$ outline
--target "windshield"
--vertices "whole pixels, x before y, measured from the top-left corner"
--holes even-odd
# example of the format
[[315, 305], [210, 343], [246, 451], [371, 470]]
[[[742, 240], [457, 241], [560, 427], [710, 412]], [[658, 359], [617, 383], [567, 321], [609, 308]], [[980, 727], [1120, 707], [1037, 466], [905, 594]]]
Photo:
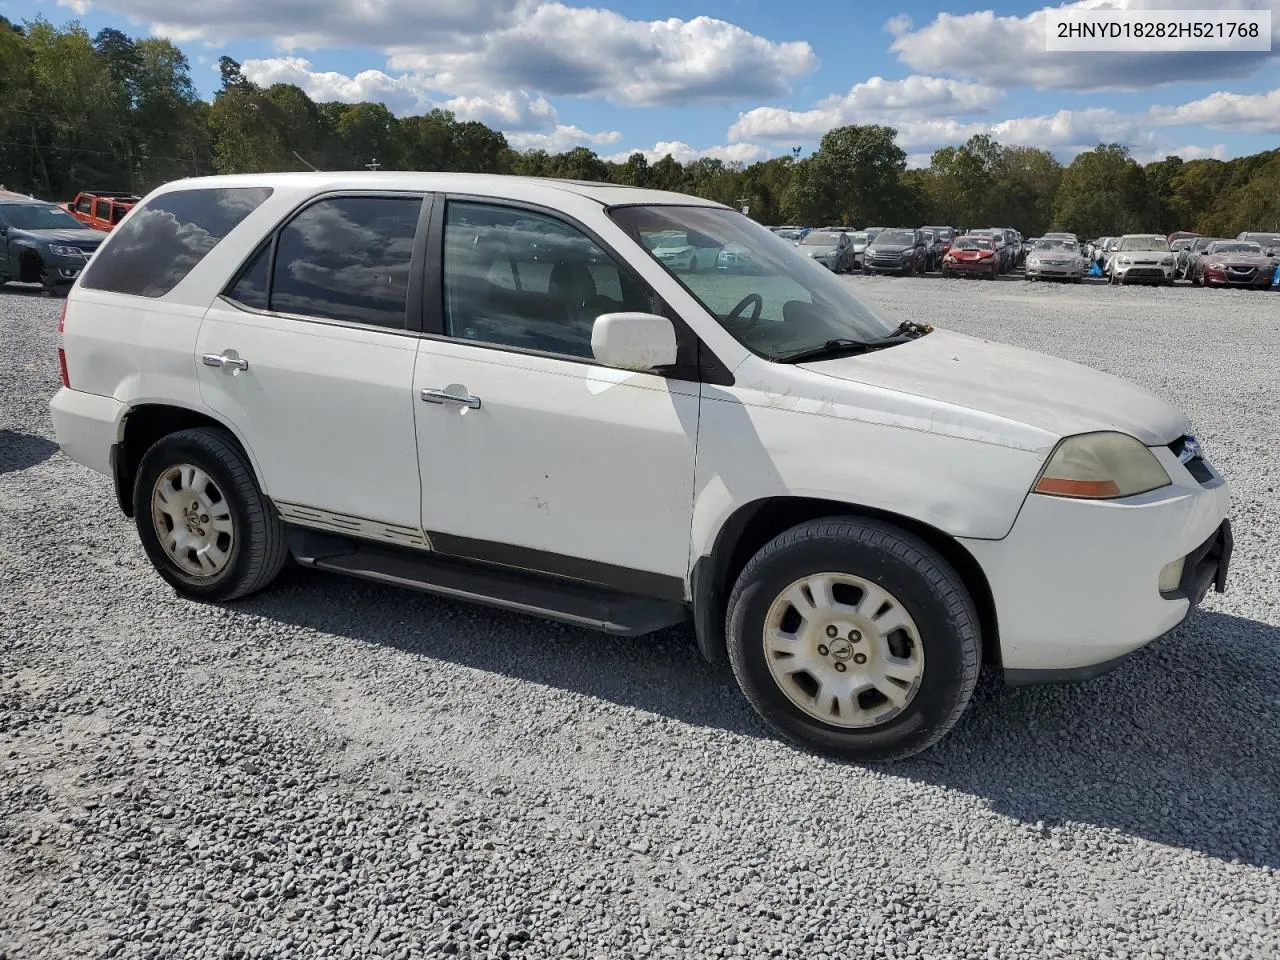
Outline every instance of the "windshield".
[[909, 246], [914, 245], [915, 239], [912, 233], [908, 231], [898, 230], [885, 230], [876, 235], [875, 241], [877, 245], [898, 245]]
[[0, 213], [8, 224], [14, 228], [28, 230], [85, 229], [82, 223], [57, 206], [36, 204], [10, 204], [0, 206]]
[[808, 246], [837, 246], [839, 241], [837, 236], [832, 233], [819, 232], [806, 235], [800, 242], [801, 245]]
[[1254, 234], [1247, 234], [1240, 240], [1253, 241], [1269, 246], [1280, 245], [1280, 235]]
[[828, 270], [747, 217], [733, 211], [709, 206], [623, 206], [610, 211], [614, 221], [649, 250], [647, 238], [658, 232], [674, 230], [685, 232], [696, 247], [723, 248], [731, 246], [745, 256], [742, 268], [672, 275], [745, 347], [769, 359], [780, 360], [819, 348], [831, 340], [846, 339], [863, 341], [890, 335], [898, 325], [881, 317], [853, 294], [852, 289]]
[[1040, 251], [1053, 250], [1057, 250], [1065, 252], [1074, 253], [1078, 251], [1078, 246], [1076, 242], [1066, 239], [1060, 239], [1051, 238], [1047, 239], [1043, 239], [1036, 243], [1035, 250]]
[[869, 238], [868, 234], [864, 232], [857, 232], [849, 234], [851, 242], [855, 244], [866, 244]]
[[1168, 241], [1162, 236], [1132, 236], [1123, 238], [1120, 242], [1117, 249], [1124, 251], [1170, 251]]
[[1250, 242], [1235, 242], [1223, 243], [1219, 242], [1211, 245], [1209, 251], [1214, 254], [1231, 253], [1243, 253], [1261, 255], [1263, 251], [1261, 245]]
[[961, 237], [954, 241], [952, 248], [954, 250], [992, 250], [992, 244], [989, 238], [981, 237]]

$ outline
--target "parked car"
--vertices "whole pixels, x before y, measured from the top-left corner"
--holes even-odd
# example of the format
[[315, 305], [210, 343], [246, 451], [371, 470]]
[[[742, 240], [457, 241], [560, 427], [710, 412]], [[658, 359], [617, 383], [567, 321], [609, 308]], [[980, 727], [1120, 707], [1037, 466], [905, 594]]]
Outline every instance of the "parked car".
[[986, 228], [969, 231], [968, 236], [985, 236], [991, 240], [999, 263], [999, 269], [1001, 273], [1010, 272], [1013, 268], [1013, 252], [1008, 237], [1003, 229], [995, 228]]
[[[819, 751], [866, 761], [906, 757], [940, 740], [969, 704], [984, 657], [1015, 684], [1091, 677], [1183, 621], [1211, 587], [1225, 589], [1231, 550], [1228, 485], [1201, 453], [1185, 414], [1134, 384], [1060, 359], [880, 315], [842, 282], [735, 210], [694, 197], [602, 184], [457, 174], [330, 173], [233, 176], [171, 182], [149, 195], [104, 243], [71, 292], [58, 327], [62, 384], [50, 404], [57, 440], [68, 457], [109, 477], [154, 569], [181, 597], [226, 602], [268, 587], [291, 556], [298, 565], [474, 601], [618, 634], [644, 634], [687, 622], [707, 658], [728, 661], [748, 701], [778, 733]], [[506, 241], [514, 221], [543, 216], [598, 249], [595, 264], [561, 259], [546, 277]], [[700, 247], [750, 250], [765, 274], [674, 273], [650, 239], [683, 232]], [[179, 601], [170, 616], [197, 615]]]
[[1194, 232], [1186, 231], [1175, 231], [1167, 236], [1167, 240], [1171, 246], [1178, 240], [1189, 239], [1194, 239], [1200, 235]]
[[986, 279], [997, 280], [1001, 271], [999, 257], [993, 238], [987, 235], [961, 235], [953, 241], [950, 249], [943, 259], [941, 272], [944, 279], [954, 276], [975, 276]]
[[1207, 247], [1216, 241], [1225, 238], [1207, 237], [1200, 236], [1192, 239], [1186, 248], [1178, 253], [1177, 276], [1181, 279], [1192, 280], [1197, 274], [1196, 265]]
[[1196, 263], [1193, 283], [1210, 287], [1238, 286], [1259, 289], [1269, 289], [1278, 259], [1265, 253], [1263, 247], [1256, 242], [1225, 240], [1219, 240], [1210, 244]]
[[74, 200], [64, 206], [71, 215], [90, 228], [106, 232], [111, 231], [140, 199], [137, 195], [129, 193], [92, 191], [83, 191], [78, 193]]
[[1040, 240], [1027, 256], [1024, 276], [1027, 281], [1044, 279], [1067, 280], [1080, 283], [1088, 269], [1088, 265], [1078, 243], [1070, 239], [1052, 237]]
[[682, 233], [675, 232], [654, 238], [656, 245], [652, 249], [654, 256], [672, 269], [689, 272], [697, 272], [712, 269], [716, 266], [719, 248], [698, 247], [690, 243], [688, 237]]
[[865, 231], [855, 231], [849, 233], [852, 249], [854, 268], [859, 270], [863, 269], [865, 253], [871, 239], [871, 235]]
[[13, 281], [42, 284], [48, 294], [70, 287], [107, 234], [86, 227], [59, 205], [13, 194], [0, 195], [0, 285]]
[[1236, 239], [1242, 241], [1258, 243], [1268, 255], [1280, 255], [1280, 233], [1241, 232]]
[[942, 241], [933, 230], [928, 228], [919, 228], [925, 245], [925, 270], [930, 272], [940, 267], [943, 252]]
[[895, 273], [903, 275], [920, 274], [926, 271], [927, 250], [923, 234], [918, 230], [907, 228], [883, 228], [875, 237], [865, 251], [863, 263], [864, 271], [872, 273]]
[[928, 225], [920, 229], [933, 231], [937, 238], [941, 246], [941, 253], [937, 259], [940, 264], [941, 258], [949, 249], [952, 243], [956, 237], [960, 235], [960, 231], [953, 227], [947, 226]]
[[842, 231], [838, 232], [827, 230], [816, 230], [810, 232], [797, 244], [802, 253], [836, 273], [852, 270], [854, 265], [853, 246], [848, 234]]
[[1165, 237], [1161, 235], [1148, 235], [1134, 234], [1121, 237], [1114, 247], [1109, 260], [1109, 281], [1113, 284], [1123, 284], [1134, 281], [1161, 284], [1173, 284], [1176, 260]]
[[716, 267], [718, 271], [731, 273], [746, 274], [760, 274], [763, 270], [763, 266], [758, 256], [753, 252], [754, 248], [749, 248], [741, 244], [730, 244], [720, 249], [717, 255]]

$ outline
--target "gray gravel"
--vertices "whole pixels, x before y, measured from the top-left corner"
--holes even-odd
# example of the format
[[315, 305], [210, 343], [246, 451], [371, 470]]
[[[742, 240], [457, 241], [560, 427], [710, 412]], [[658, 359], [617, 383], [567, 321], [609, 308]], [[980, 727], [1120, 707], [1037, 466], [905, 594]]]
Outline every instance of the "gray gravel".
[[1006, 691], [988, 677], [959, 727], [932, 753], [892, 768], [868, 769], [808, 756], [774, 740], [755, 721], [726, 674], [702, 665], [686, 630], [626, 641], [324, 575], [291, 572], [273, 592], [224, 608], [179, 600], [150, 572], [129, 523], [115, 511], [108, 483], [57, 454], [45, 406], [57, 383], [53, 345], [58, 303], [16, 291], [0, 293], [0, 951], [0, 958], [572, 957], [1273, 958], [1280, 956], [1280, 585], [1273, 542], [1280, 525], [1275, 469], [1280, 459], [1280, 295], [855, 278], [848, 281], [889, 311], [1069, 357], [1136, 379], [1186, 408], [1235, 489], [1236, 555], [1229, 592], [1174, 635], [1107, 677], [1076, 687]]

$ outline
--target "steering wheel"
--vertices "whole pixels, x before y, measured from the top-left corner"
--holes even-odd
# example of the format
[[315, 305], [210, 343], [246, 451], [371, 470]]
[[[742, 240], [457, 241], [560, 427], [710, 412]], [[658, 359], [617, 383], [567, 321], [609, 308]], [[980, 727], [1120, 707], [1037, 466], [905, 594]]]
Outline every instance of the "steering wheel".
[[[763, 307], [763, 298], [757, 293], [751, 293], [744, 297], [723, 319], [727, 322], [744, 323], [743, 331], [752, 331], [760, 319]], [[752, 313], [749, 318], [744, 319], [741, 314], [749, 306], [753, 307]]]

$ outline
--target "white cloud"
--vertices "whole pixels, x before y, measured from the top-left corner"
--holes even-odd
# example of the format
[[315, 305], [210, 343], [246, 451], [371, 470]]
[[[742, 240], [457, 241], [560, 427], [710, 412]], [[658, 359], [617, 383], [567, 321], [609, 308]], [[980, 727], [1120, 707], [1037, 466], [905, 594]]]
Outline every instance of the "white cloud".
[[[774, 42], [728, 22], [703, 15], [692, 19], [633, 20], [608, 9], [567, 6], [555, 0], [368, 0], [351, 3], [310, 0], [219, 0], [203, 3], [186, 0], [95, 0], [95, 7], [120, 13], [178, 41], [268, 38], [283, 50], [364, 47], [380, 50], [389, 55], [388, 70], [413, 74], [419, 86], [459, 96], [488, 96], [507, 90], [528, 90], [551, 96], [600, 96], [628, 105], [671, 105], [773, 97], [787, 93], [792, 79], [815, 69], [818, 61], [808, 42]], [[81, 0], [57, 0], [64, 5]]]
[[309, 61], [298, 56], [244, 61], [241, 70], [247, 79], [261, 86], [268, 86], [278, 83], [294, 84], [303, 90], [313, 99], [320, 102], [332, 101], [353, 102], [371, 101], [384, 103], [393, 113], [404, 114], [428, 108], [428, 92], [409, 77], [393, 77], [379, 70], [367, 70], [353, 76], [331, 71], [313, 71]]
[[932, 153], [925, 152], [908, 154], [906, 160], [907, 169], [921, 169], [928, 168], [932, 162]]
[[557, 2], [544, 2], [530, 8], [515, 25], [481, 36], [470, 49], [446, 52], [425, 52], [401, 45], [393, 48], [389, 67], [419, 74], [433, 87], [460, 92], [520, 87], [554, 95], [602, 96], [623, 104], [650, 106], [777, 96], [788, 91], [790, 79], [815, 69], [818, 60], [807, 42], [775, 43], [722, 20], [705, 17], [636, 22], [610, 10], [569, 7]]
[[554, 107], [540, 95], [536, 96], [523, 91], [511, 91], [489, 96], [462, 96], [447, 100], [441, 105], [463, 120], [474, 120], [505, 131], [544, 130], [556, 126], [557, 113]]
[[728, 133], [730, 140], [765, 140], [777, 142], [815, 140], [832, 128], [853, 123], [906, 120], [983, 113], [1002, 97], [1002, 92], [994, 87], [938, 77], [916, 75], [899, 80], [890, 80], [877, 76], [856, 84], [845, 94], [820, 101], [808, 110], [796, 111], [773, 107], [761, 107], [741, 114]]
[[488, 96], [463, 96], [437, 101], [419, 78], [409, 75], [393, 76], [372, 69], [353, 76], [331, 71], [313, 71], [308, 60], [296, 56], [261, 60], [248, 60], [242, 66], [245, 76], [255, 83], [266, 86], [276, 83], [294, 83], [317, 101], [381, 102], [398, 115], [423, 112], [437, 107], [452, 111], [459, 120], [482, 122], [505, 133], [510, 145], [517, 149], [542, 149], [555, 153], [581, 145], [603, 146], [617, 143], [623, 135], [618, 131], [590, 132], [576, 126], [559, 123], [557, 111], [545, 98], [520, 90]]
[[[990, 10], [958, 15], [939, 13], [934, 20], [916, 29], [897, 30], [891, 48], [902, 62], [916, 70], [976, 78], [994, 84], [1027, 84], [1041, 88], [1080, 90], [1141, 89], [1168, 83], [1250, 75], [1269, 57], [1270, 53], [1198, 52], [1127, 53], [1112, 55], [1082, 52], [1046, 52], [1045, 7], [1024, 16], [999, 16]], [[1157, 9], [1182, 8], [1249, 9], [1270, 7], [1273, 11], [1273, 29], [1280, 40], [1280, 0], [1215, 0], [1211, 5], [1203, 0], [1083, 0], [1061, 6], [1091, 9]]]
[[610, 131], [591, 133], [575, 125], [556, 125], [552, 131], [545, 133], [516, 133], [507, 135], [508, 144], [516, 150], [526, 150], [541, 149], [553, 154], [567, 151], [579, 146], [597, 146], [614, 144], [621, 140], [622, 134], [618, 131]]
[[[201, 3], [190, 0], [93, 0], [92, 7], [121, 14], [132, 20], [149, 24], [154, 31], [177, 41], [211, 39], [225, 42], [229, 38], [267, 38], [284, 49], [369, 46], [388, 49], [409, 37], [425, 46], [450, 44], [460, 36], [473, 36], [514, 23], [521, 0], [368, 0], [352, 3], [327, 2], [323, 0], [219, 0]], [[81, 12], [91, 4], [83, 0], [58, 0], [59, 4]]]
[[1133, 158], [1140, 164], [1146, 164], [1163, 160], [1170, 156], [1176, 156], [1186, 161], [1204, 159], [1226, 160], [1230, 156], [1225, 145], [1220, 143], [1210, 147], [1205, 147], [1197, 145], [1187, 145], [1169, 148], [1156, 149], [1133, 153]]
[[669, 155], [682, 164], [686, 164], [702, 158], [718, 159], [728, 163], [741, 163], [748, 164], [769, 159], [773, 154], [767, 149], [756, 144], [736, 143], [699, 149], [681, 141], [663, 141], [648, 149], [639, 148], [620, 152], [603, 158], [612, 162], [624, 162], [632, 153], [641, 152], [651, 164]]
[[1154, 106], [1148, 111], [1152, 121], [1164, 125], [1201, 125], [1219, 129], [1256, 133], [1280, 133], [1280, 88], [1266, 93], [1256, 94], [1242, 94], [1220, 91], [1203, 98], [1174, 107]]

